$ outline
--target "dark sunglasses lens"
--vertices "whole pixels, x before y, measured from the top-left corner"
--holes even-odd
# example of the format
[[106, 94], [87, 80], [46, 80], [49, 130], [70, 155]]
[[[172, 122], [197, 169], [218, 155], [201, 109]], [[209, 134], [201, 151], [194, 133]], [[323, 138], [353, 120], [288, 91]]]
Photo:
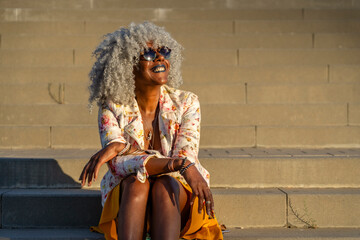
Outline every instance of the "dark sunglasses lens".
[[146, 50], [143, 55], [144, 59], [148, 61], [153, 61], [156, 57], [156, 52], [151, 49], [147, 50]]
[[160, 54], [166, 59], [170, 58], [171, 53], [171, 49], [164, 47], [162, 47], [159, 51]]

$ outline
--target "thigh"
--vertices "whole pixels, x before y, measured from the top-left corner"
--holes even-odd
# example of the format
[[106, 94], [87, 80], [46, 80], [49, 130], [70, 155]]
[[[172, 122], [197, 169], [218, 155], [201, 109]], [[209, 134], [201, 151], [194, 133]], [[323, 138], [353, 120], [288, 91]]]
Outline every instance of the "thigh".
[[152, 205], [159, 203], [160, 204], [168, 203], [177, 208], [177, 210], [181, 216], [181, 222], [182, 228], [187, 221], [189, 217], [190, 207], [190, 195], [189, 193], [178, 180], [172, 177], [167, 175], [162, 176], [157, 178], [151, 181], [151, 185]]

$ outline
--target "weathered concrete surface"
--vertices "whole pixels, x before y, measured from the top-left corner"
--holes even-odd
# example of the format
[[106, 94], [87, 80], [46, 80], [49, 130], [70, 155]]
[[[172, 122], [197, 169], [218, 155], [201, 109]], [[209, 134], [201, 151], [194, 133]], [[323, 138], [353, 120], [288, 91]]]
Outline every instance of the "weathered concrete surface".
[[289, 224], [299, 227], [315, 226], [323, 228], [330, 227], [351, 227], [360, 228], [360, 188], [322, 189], [287, 189], [281, 188], [288, 196], [288, 209], [289, 219], [288, 217]]
[[37, 240], [41, 239], [64, 240], [104, 240], [103, 234], [96, 233], [92, 232], [87, 228], [71, 229], [60, 229], [62, 228], [54, 229], [48, 229], [0, 229], [0, 240]]
[[[234, 148], [212, 149], [200, 148], [199, 158], [203, 166], [210, 171], [211, 179], [211, 187], [253, 188], [286, 187], [298, 188], [302, 187], [311, 188], [355, 188], [360, 187], [360, 177], [357, 170], [360, 166], [360, 149], [276, 149], [254, 148]], [[68, 149], [16, 150], [0, 150], [0, 157], [1, 167], [0, 176], [7, 176], [0, 179], [0, 188], [40, 188], [44, 187], [53, 188], [80, 188], [78, 179], [83, 168], [90, 158], [98, 149], [93, 149]], [[98, 181], [94, 183], [93, 187], [99, 187], [101, 176], [108, 170], [105, 164], [101, 169]]]
[[[360, 239], [360, 233], [359, 229], [353, 228], [336, 228], [314, 229], [298, 229], [276, 228], [261, 228], [263, 229], [256, 228], [248, 229], [228, 228], [229, 232], [224, 234], [224, 239], [239, 240], [252, 240], [256, 239], [259, 240], [263, 239], [270, 240], [275, 240], [279, 239], [284, 240], [293, 240], [297, 239], [310, 240], [340, 240], [344, 239], [351, 240], [356, 240]], [[36, 240], [41, 239], [66, 240], [97, 240], [104, 239], [101, 234], [93, 233], [86, 229], [10, 229], [0, 229], [0, 239], [5, 240]]]
[[37, 189], [35, 190], [27, 189], [20, 190], [12, 190], [2, 195], [2, 228], [30, 228], [53, 227], [68, 227], [72, 228], [81, 227], [87, 227], [91, 225], [97, 225], [101, 212], [101, 205], [100, 192], [92, 190], [66, 189], [59, 189], [55, 190], [45, 189]]
[[239, 240], [259, 240], [263, 239], [270, 240], [279, 240], [277, 239], [286, 240], [293, 240], [297, 239], [310, 240], [332, 240], [339, 239], [355, 240], [360, 239], [360, 230], [357, 228], [332, 228], [310, 229], [300, 229], [278, 228], [264, 228], [260, 229], [256, 228], [250, 229], [239, 229], [237, 228], [233, 229], [229, 228], [230, 232], [224, 234], [224, 239]]
[[262, 147], [274, 148], [278, 147], [301, 148], [340, 148], [344, 147], [355, 148], [360, 148], [360, 127], [356, 126], [335, 126], [331, 127], [257, 127], [257, 146]]
[[[2, 202], [3, 209], [2, 216], [2, 221], [3, 228], [32, 228], [65, 227], [71, 228], [84, 227], [97, 224], [101, 213], [100, 192], [94, 190], [72, 189], [19, 189], [9, 191], [3, 195]], [[215, 204], [216, 215], [220, 222], [224, 223], [228, 226], [254, 227], [283, 227], [286, 223], [286, 199], [285, 194], [277, 189], [213, 189], [213, 193]]]
[[285, 226], [286, 222], [286, 202], [285, 195], [277, 189], [213, 189], [212, 191], [214, 195], [215, 209], [219, 223], [231, 227], [239, 226], [242, 227], [280, 227]]

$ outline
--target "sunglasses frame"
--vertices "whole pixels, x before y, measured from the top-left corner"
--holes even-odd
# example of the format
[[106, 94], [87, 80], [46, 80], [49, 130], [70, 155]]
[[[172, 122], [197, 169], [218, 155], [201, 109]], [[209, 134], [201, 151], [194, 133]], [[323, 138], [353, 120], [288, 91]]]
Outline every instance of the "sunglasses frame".
[[[167, 47], [160, 47], [162, 48], [157, 48], [159, 49], [155, 51], [155, 50], [151, 48], [147, 49], [145, 49], [143, 53], [141, 53], [140, 57], [147, 61], [153, 61], [157, 58], [157, 54], [155, 53], [158, 53], [164, 57], [165, 59], [169, 59], [171, 55], [171, 49]], [[167, 51], [166, 53], [162, 53], [162, 49], [163, 50], [166, 49]], [[146, 55], [146, 54], [148, 54], [148, 58]], [[152, 54], [152, 56], [150, 55], [149, 54]]]

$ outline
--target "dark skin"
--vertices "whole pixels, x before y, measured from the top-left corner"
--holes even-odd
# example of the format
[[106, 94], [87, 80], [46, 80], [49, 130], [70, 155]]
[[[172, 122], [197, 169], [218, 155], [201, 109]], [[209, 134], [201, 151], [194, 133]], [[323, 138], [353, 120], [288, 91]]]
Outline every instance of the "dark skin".
[[[185, 179], [192, 189], [193, 193], [189, 200], [185, 189], [180, 182], [169, 176], [151, 177], [144, 183], [139, 182], [134, 175], [130, 175], [121, 182], [121, 192], [120, 207], [118, 217], [118, 234], [119, 239], [144, 239], [146, 232], [146, 220], [149, 216], [151, 236], [153, 240], [164, 239], [179, 239], [180, 231], [185, 225], [189, 217], [189, 210], [196, 197], [198, 197], [199, 205], [198, 211], [201, 212], [204, 207], [210, 217], [214, 209], [214, 201], [210, 190], [206, 182], [197, 169], [192, 165], [183, 175]], [[157, 52], [157, 58], [151, 62], [140, 58], [138, 68], [134, 68], [135, 82], [135, 93], [137, 102], [144, 122], [153, 123], [160, 95], [160, 87], [164, 84], [166, 84], [170, 67], [170, 62]], [[97, 179], [99, 170], [102, 165], [115, 157], [126, 146], [123, 143], [113, 142], [92, 156], [90, 160], [85, 166], [80, 176], [81, 182], [84, 186], [87, 180], [89, 186]], [[178, 171], [181, 167], [182, 159], [176, 158], [152, 158], [147, 163], [145, 167], [150, 176], [155, 176], [160, 174], [169, 172], [167, 165], [170, 160], [174, 159], [174, 169]], [[154, 132], [154, 140], [152, 144], [153, 149], [161, 151], [161, 147], [160, 136], [158, 126], [151, 130]], [[156, 73], [152, 69], [158, 65], [164, 65], [166, 69], [162, 72]], [[144, 150], [149, 148], [150, 142], [144, 137]], [[137, 150], [132, 146], [130, 153]], [[148, 42], [148, 47], [152, 47], [152, 43]], [[185, 165], [192, 163], [187, 160]], [[152, 126], [159, 125], [157, 123]], [[145, 128], [145, 136], [147, 132]]]

